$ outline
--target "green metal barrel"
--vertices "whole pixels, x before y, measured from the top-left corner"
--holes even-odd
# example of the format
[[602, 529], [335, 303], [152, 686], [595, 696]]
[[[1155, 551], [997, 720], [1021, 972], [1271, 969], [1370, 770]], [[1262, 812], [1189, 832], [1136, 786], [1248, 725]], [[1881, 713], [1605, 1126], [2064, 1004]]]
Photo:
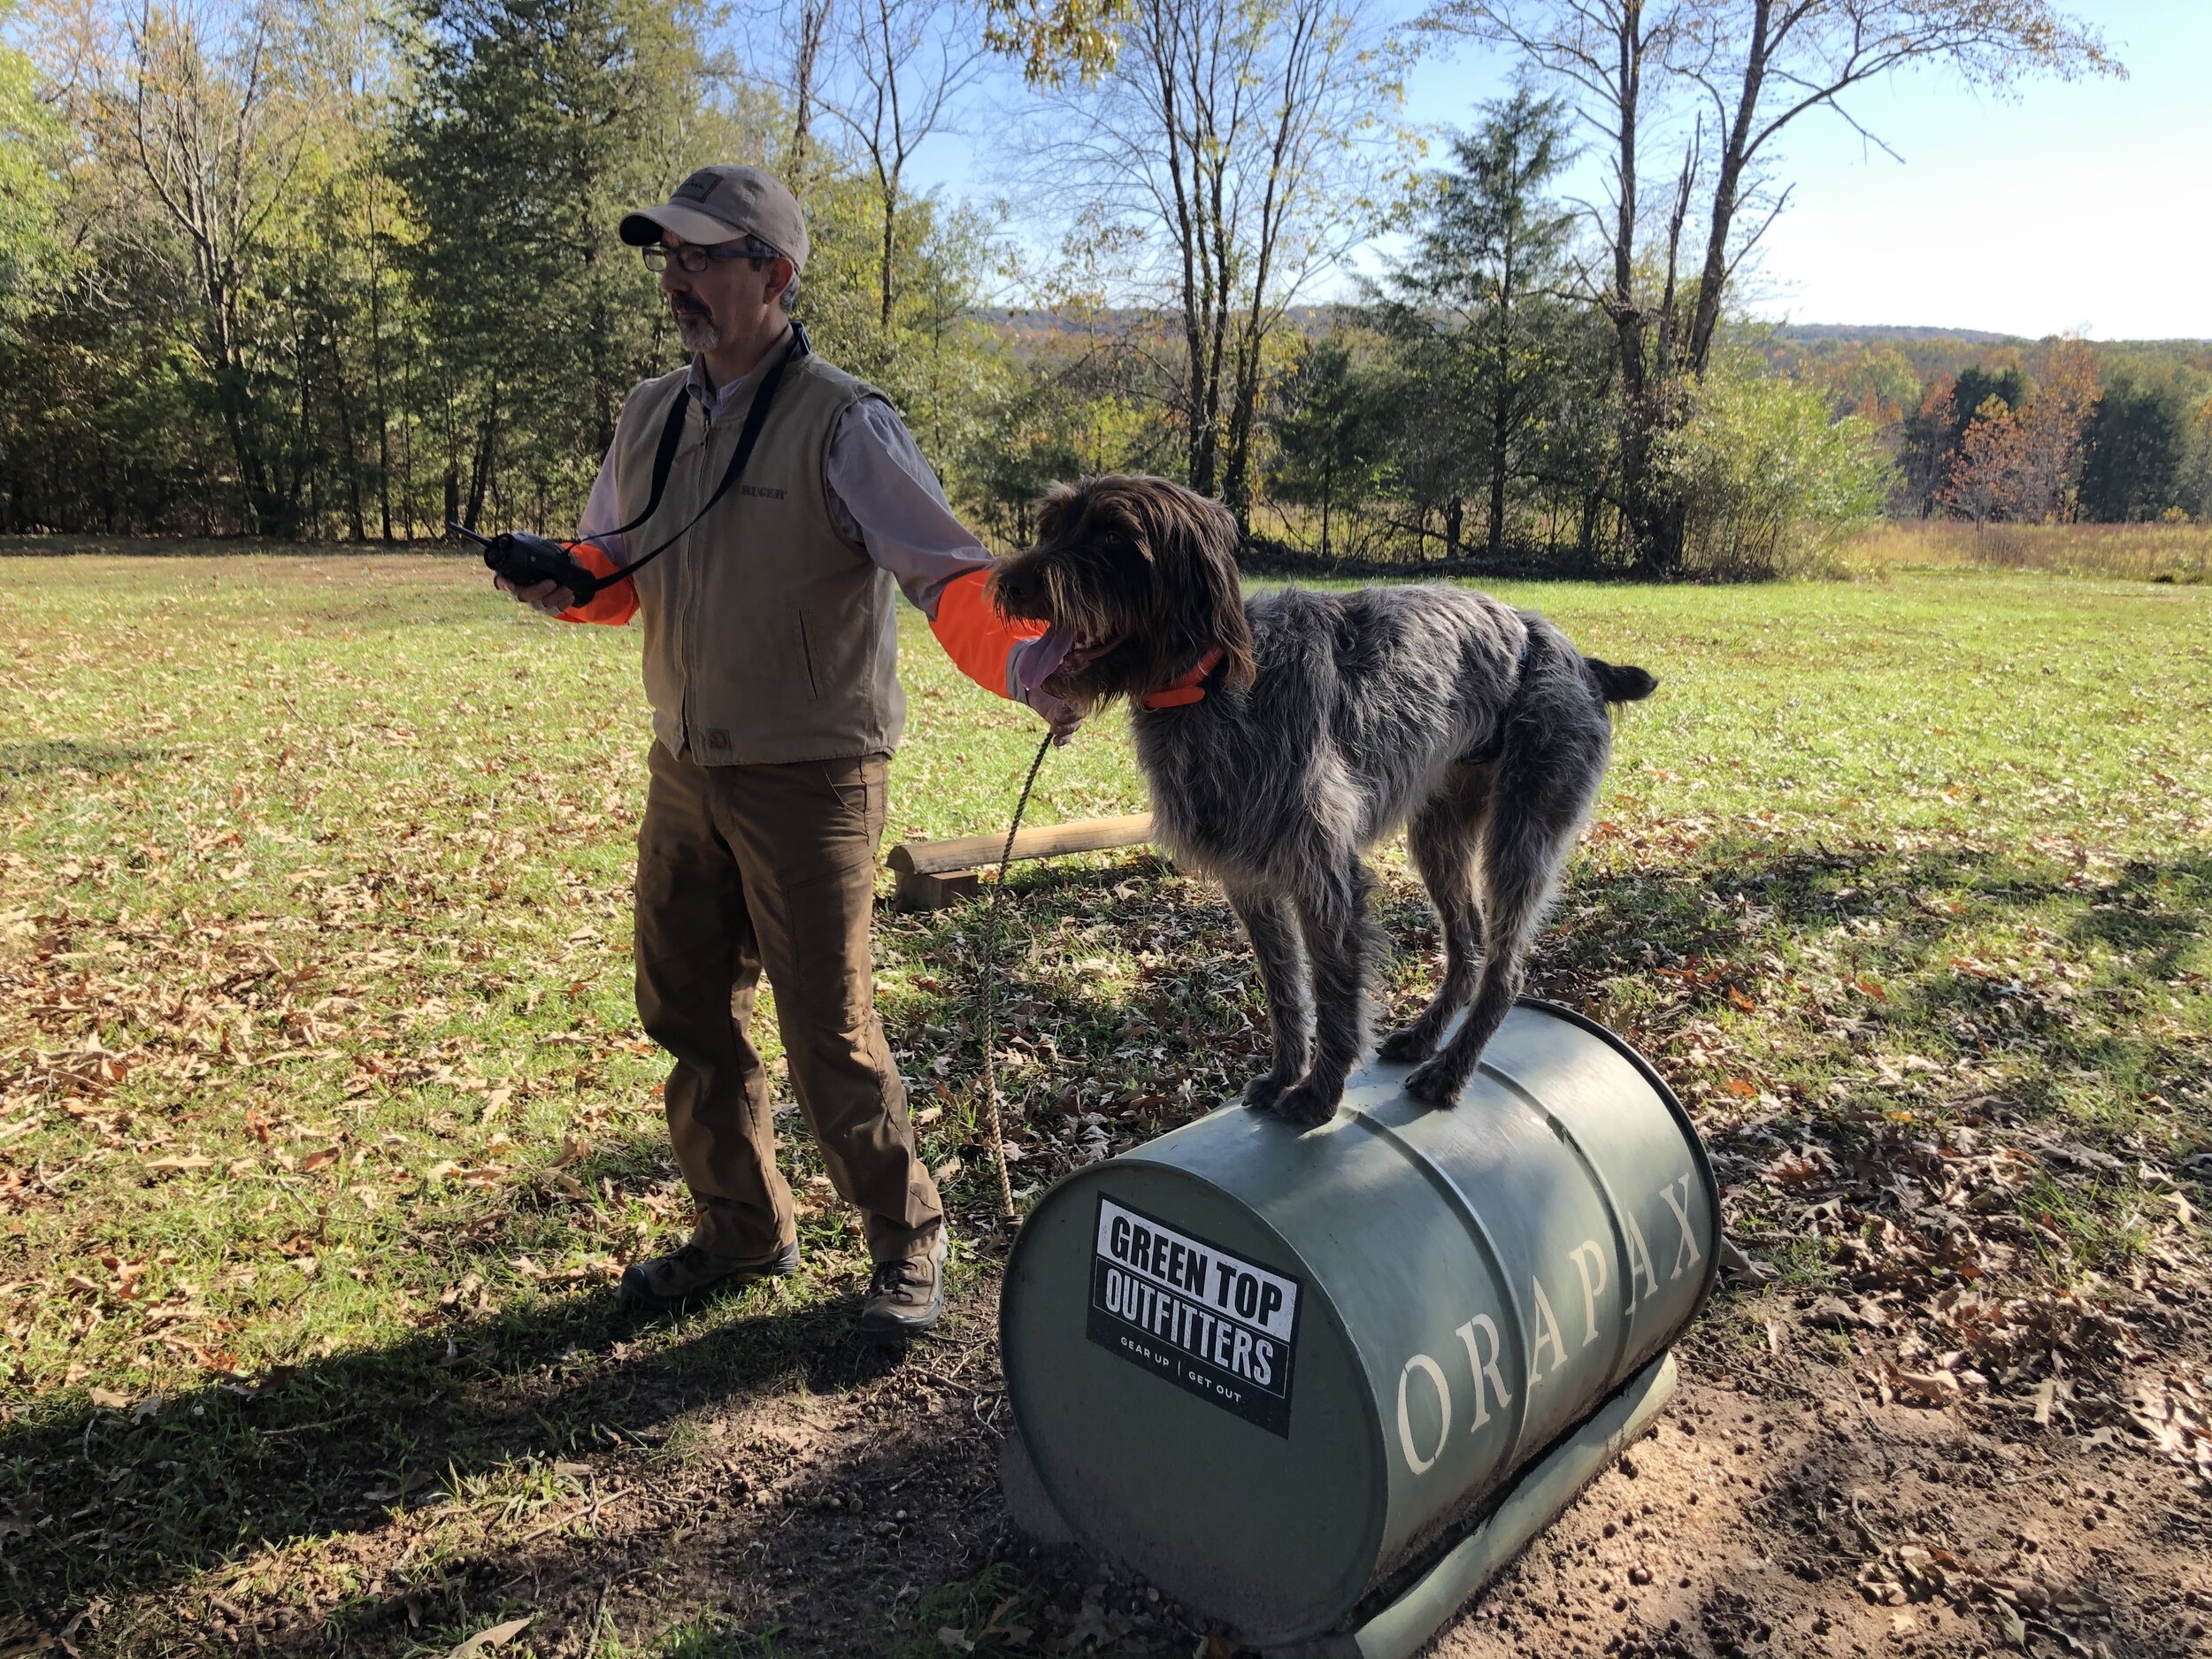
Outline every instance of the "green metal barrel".
[[1045, 1496], [1076, 1535], [1257, 1647], [1300, 1642], [1345, 1625], [1377, 1584], [1439, 1548], [1513, 1476], [1650, 1365], [1695, 1313], [1717, 1271], [1719, 1210], [1713, 1174], [1694, 1127], [1664, 1082], [1622, 1040], [1568, 1009], [1526, 1000], [1507, 1018], [1456, 1107], [1432, 1109], [1402, 1092], [1403, 1068], [1374, 1065], [1356, 1075], [1337, 1118], [1313, 1131], [1231, 1106], [1119, 1157], [1075, 1171], [1042, 1198], [1017, 1240], [1002, 1294], [1002, 1356], [1016, 1425]]

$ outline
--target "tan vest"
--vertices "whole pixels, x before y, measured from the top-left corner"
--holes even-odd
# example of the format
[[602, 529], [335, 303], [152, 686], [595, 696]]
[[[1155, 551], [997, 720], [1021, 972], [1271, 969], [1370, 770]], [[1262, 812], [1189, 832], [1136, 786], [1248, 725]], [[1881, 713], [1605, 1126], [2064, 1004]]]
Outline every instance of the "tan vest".
[[[881, 393], [810, 354], [789, 365], [741, 484], [635, 578], [644, 631], [643, 674], [657, 739], [674, 757], [709, 765], [787, 763], [890, 753], [902, 731], [905, 703], [895, 673], [895, 582], [833, 526], [825, 480], [828, 445], [841, 418], [856, 403]], [[659, 510], [627, 538], [629, 557], [638, 557], [692, 518], [721, 481], [751, 399], [741, 390], [712, 423], [692, 403]], [[673, 399], [684, 396], [686, 369], [642, 383], [627, 399], [614, 437], [615, 478], [624, 522], [635, 517], [649, 500], [654, 456]]]

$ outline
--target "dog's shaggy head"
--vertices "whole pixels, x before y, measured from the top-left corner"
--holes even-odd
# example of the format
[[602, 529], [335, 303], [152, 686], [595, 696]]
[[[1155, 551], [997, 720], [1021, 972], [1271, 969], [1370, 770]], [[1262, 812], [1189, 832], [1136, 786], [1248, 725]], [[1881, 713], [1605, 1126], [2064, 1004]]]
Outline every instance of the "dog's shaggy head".
[[1216, 646], [1221, 648], [1227, 683], [1249, 687], [1255, 677], [1252, 640], [1238, 580], [1236, 523], [1226, 509], [1163, 478], [1113, 474], [1057, 486], [1041, 506], [1037, 544], [1001, 566], [993, 586], [996, 607], [1009, 618], [1043, 621], [1071, 636], [1071, 648], [1045, 688], [1079, 708], [1091, 709], [1119, 695], [1138, 698], [1168, 685]]

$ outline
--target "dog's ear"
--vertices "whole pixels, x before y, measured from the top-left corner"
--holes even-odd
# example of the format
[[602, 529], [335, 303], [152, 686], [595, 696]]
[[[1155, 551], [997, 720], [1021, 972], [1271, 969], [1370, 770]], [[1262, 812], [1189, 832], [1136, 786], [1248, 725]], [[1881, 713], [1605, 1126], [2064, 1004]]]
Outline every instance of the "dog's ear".
[[1055, 484], [1037, 504], [1035, 543], [1040, 544], [1058, 538], [1071, 525], [1080, 518], [1087, 494], [1094, 480], [1088, 478]]
[[1241, 593], [1237, 556], [1242, 540], [1235, 518], [1227, 508], [1217, 503], [1201, 500], [1201, 539], [1211, 636], [1225, 652], [1225, 683], [1241, 688], [1250, 688], [1256, 678], [1253, 641]]

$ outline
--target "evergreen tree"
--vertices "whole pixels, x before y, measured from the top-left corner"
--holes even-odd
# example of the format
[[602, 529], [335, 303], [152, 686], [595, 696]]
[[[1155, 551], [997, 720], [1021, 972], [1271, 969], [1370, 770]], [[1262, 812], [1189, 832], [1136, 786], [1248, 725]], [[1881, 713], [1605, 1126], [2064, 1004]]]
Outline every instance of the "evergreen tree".
[[1425, 472], [1445, 511], [1447, 555], [1458, 551], [1460, 499], [1476, 481], [1488, 489], [1487, 547], [1494, 560], [1505, 550], [1509, 495], [1537, 476], [1536, 455], [1548, 411], [1561, 394], [1571, 310], [1557, 296], [1572, 218], [1546, 194], [1569, 161], [1565, 106], [1522, 88], [1507, 101], [1488, 104], [1480, 128], [1453, 142], [1454, 165], [1441, 176], [1409, 259], [1389, 277], [1380, 319], [1425, 393], [1409, 410], [1403, 455], [1410, 478]]
[[2182, 400], [2168, 388], [2139, 385], [2131, 379], [2118, 379], [2103, 392], [2087, 422], [2079, 499], [2084, 517], [2096, 521], [2116, 522], [2153, 519], [2176, 503], [2188, 438], [2188, 412]]
[[437, 394], [449, 432], [446, 511], [472, 526], [491, 500], [502, 518], [557, 523], [573, 514], [630, 387], [662, 365], [664, 318], [650, 276], [615, 233], [623, 211], [664, 197], [674, 181], [668, 137], [698, 101], [703, 67], [695, 42], [666, 0], [420, 0], [417, 98], [405, 118], [394, 171], [411, 198], [421, 232], [405, 254], [431, 337]]
[[1979, 365], [1967, 367], [1959, 373], [1953, 392], [1953, 411], [1944, 448], [1955, 451], [1966, 431], [1993, 396], [2008, 411], [2019, 411], [2028, 400], [2029, 389], [2025, 375], [2016, 364], [1993, 369]]
[[1334, 520], [1343, 509], [1361, 506], [1372, 494], [1390, 437], [1387, 388], [1375, 370], [1356, 361], [1349, 346], [1340, 338], [1325, 337], [1303, 342], [1293, 369], [1274, 389], [1268, 423], [1276, 451], [1266, 478], [1272, 499], [1313, 509], [1319, 512], [1319, 553], [1325, 559], [1333, 553]]

